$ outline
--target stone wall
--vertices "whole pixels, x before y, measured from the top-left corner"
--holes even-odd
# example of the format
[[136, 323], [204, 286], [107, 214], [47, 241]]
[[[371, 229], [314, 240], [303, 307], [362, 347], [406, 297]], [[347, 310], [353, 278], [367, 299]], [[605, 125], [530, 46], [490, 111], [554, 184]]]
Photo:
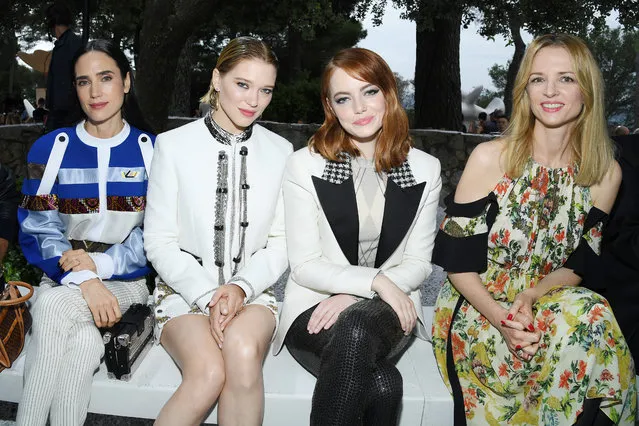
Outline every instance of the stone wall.
[[[470, 153], [478, 143], [489, 140], [491, 136], [464, 134], [458, 132], [431, 130], [411, 130], [415, 147], [423, 150], [438, 158], [442, 165], [442, 178], [443, 184], [442, 197], [452, 191], [459, 180], [467, 159]], [[18, 176], [24, 176], [26, 172], [26, 155], [31, 145], [42, 133], [42, 126], [38, 124], [0, 126], [0, 162], [12, 168]], [[308, 140], [318, 127], [318, 125], [310, 124], [293, 124], [269, 122], [260, 123], [290, 141], [296, 149], [306, 146]], [[192, 120], [190, 118], [174, 118], [169, 119], [169, 128], [175, 128]]]
[[24, 124], [22, 125], [4, 125], [0, 126], [0, 163], [11, 168], [16, 176], [26, 176], [26, 159], [28, 151], [32, 144], [38, 137], [42, 135], [42, 125], [38, 124]]

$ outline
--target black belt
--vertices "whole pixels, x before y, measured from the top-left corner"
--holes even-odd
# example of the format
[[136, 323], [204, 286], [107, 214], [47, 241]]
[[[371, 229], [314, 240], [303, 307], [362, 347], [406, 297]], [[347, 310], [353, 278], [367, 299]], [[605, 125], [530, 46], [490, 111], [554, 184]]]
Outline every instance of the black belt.
[[109, 248], [113, 246], [113, 244], [110, 244], [85, 240], [69, 240], [73, 250], [83, 249], [87, 252], [93, 253], [97, 252], [102, 253], [106, 252]]

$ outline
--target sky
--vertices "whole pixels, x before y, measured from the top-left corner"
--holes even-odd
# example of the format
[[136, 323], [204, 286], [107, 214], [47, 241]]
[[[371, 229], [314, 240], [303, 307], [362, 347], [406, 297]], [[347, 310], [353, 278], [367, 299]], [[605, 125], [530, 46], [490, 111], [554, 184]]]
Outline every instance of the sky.
[[[393, 71], [410, 80], [414, 79], [415, 57], [415, 22], [400, 19], [400, 10], [387, 6], [382, 25], [374, 27], [369, 16], [364, 22], [364, 27], [368, 33], [366, 38], [360, 42], [358, 46], [370, 49], [378, 53], [386, 60]], [[505, 65], [514, 53], [514, 46], [507, 46], [507, 41], [502, 37], [495, 37], [494, 41], [484, 38], [478, 34], [478, 26], [471, 24], [468, 29], [462, 29], [460, 44], [460, 63], [461, 85], [462, 92], [466, 93], [480, 85], [491, 90], [495, 90], [490, 77], [487, 71], [495, 64]], [[615, 15], [611, 15], [607, 20], [609, 26], [618, 26]], [[523, 32], [522, 37], [527, 45], [533, 38], [530, 34]]]
[[[382, 25], [374, 27], [369, 16], [364, 22], [364, 27], [368, 33], [366, 38], [358, 43], [358, 46], [370, 49], [378, 53], [386, 60], [393, 71], [408, 79], [414, 79], [416, 34], [415, 22], [400, 19], [400, 10], [393, 8], [387, 8], [384, 16]], [[466, 93], [478, 86], [494, 90], [488, 71], [494, 64], [505, 65], [514, 53], [514, 46], [507, 46], [507, 41], [501, 37], [496, 37], [494, 41], [487, 40], [478, 34], [478, 27], [472, 23], [468, 29], [462, 29], [460, 44], [460, 61], [461, 83], [462, 92]], [[532, 40], [532, 36], [526, 33], [523, 37], [526, 45]]]

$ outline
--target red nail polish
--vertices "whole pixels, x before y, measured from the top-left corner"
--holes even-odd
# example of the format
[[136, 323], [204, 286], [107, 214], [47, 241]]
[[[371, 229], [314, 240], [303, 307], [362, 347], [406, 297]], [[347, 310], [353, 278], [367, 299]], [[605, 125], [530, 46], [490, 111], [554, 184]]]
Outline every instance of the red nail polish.
[[507, 319], [507, 320], [511, 321], [513, 319], [513, 315], [512, 314], [508, 314]]
[[528, 329], [532, 332], [534, 332], [534, 327], [532, 323], [528, 325]]
[[507, 325], [505, 323], [505, 321], [501, 320], [501, 325], [503, 326]]
[[516, 348], [516, 350], [520, 350], [521, 349], [521, 345], [517, 345]]

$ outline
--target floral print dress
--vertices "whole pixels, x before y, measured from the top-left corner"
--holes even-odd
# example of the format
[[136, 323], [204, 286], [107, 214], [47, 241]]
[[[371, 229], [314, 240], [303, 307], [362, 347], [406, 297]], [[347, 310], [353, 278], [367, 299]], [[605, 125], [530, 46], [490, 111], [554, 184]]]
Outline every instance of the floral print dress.
[[[530, 362], [522, 361], [510, 352], [500, 332], [456, 291], [450, 280], [446, 280], [437, 299], [433, 327], [433, 346], [440, 372], [455, 398], [456, 413], [469, 424], [488, 425], [572, 425], [588, 405], [600, 401], [599, 407], [615, 424], [634, 424], [636, 404], [634, 364], [628, 348], [607, 301], [599, 295], [585, 288], [567, 286], [554, 288], [534, 304], [534, 326], [542, 335], [537, 353]], [[597, 258], [605, 214], [593, 206], [589, 188], [575, 185], [575, 167], [551, 169], [529, 160], [521, 177], [515, 180], [504, 176], [488, 197], [469, 204], [448, 203], [447, 216], [442, 223], [435, 247], [434, 260], [450, 272], [477, 272], [488, 291], [501, 306], [508, 309], [519, 292], [533, 286], [546, 275], [564, 265], [581, 275]]]

